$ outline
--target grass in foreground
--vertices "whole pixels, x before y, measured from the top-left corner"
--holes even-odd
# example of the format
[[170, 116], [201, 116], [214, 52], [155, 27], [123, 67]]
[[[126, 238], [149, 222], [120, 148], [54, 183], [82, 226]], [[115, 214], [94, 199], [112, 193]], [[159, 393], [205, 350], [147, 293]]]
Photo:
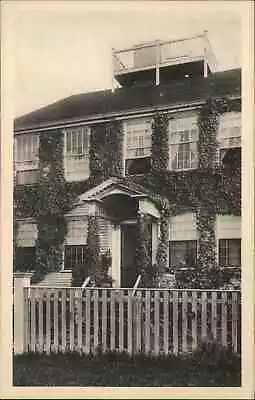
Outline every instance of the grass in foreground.
[[94, 357], [90, 356], [81, 356], [75, 353], [50, 355], [27, 354], [14, 357], [13, 373], [14, 377], [13, 384], [17, 386], [109, 386], [115, 387], [128, 386], [154, 387], [161, 386], [187, 386], [196, 387], [225, 386], [229, 387], [241, 385], [241, 364], [239, 355], [223, 353], [215, 357], [197, 352], [191, 355], [183, 355], [154, 358], [138, 355], [132, 358], [125, 354], [110, 353]]

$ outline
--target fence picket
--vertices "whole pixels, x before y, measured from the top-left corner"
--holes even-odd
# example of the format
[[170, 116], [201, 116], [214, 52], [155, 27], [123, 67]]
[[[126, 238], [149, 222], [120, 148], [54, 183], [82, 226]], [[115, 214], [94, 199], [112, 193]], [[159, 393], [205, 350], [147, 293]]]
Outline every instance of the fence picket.
[[110, 294], [110, 347], [113, 352], [115, 349], [115, 296], [113, 291], [111, 291]]
[[36, 348], [36, 325], [37, 327], [36, 318], [36, 291], [34, 290], [32, 291], [31, 292], [31, 297], [30, 295], [31, 303], [30, 301], [31, 307], [31, 351], [34, 352], [35, 352]]
[[201, 338], [202, 340], [206, 338], [207, 336], [207, 292], [202, 292], [201, 301], [202, 305], [201, 318]]
[[146, 290], [145, 295], [145, 352], [147, 355], [150, 351], [151, 336], [150, 327], [151, 323], [150, 319], [151, 307], [151, 294], [149, 290]]
[[185, 290], [182, 294], [182, 351], [185, 352], [187, 351], [187, 340], [188, 322], [187, 315], [188, 297], [188, 292], [186, 291]]
[[172, 303], [173, 305], [173, 316], [172, 320], [173, 328], [173, 353], [176, 354], [178, 353], [178, 293], [177, 291], [173, 291]]
[[46, 293], [46, 333], [45, 346], [45, 350], [47, 354], [50, 354], [51, 346], [51, 293], [52, 295], [51, 290], [48, 290]]
[[132, 334], [133, 320], [133, 316], [132, 309], [133, 305], [132, 298], [132, 291], [130, 290], [128, 290], [128, 337], [127, 335], [128, 341], [128, 353], [131, 354], [132, 354], [133, 348]]
[[69, 341], [70, 341], [69, 345], [70, 351], [73, 351], [74, 349], [74, 294], [73, 290], [69, 290]]
[[93, 344], [94, 346], [94, 351], [96, 351], [98, 346], [98, 339], [99, 325], [99, 321], [98, 304], [98, 289], [94, 289], [93, 293], [95, 294], [93, 295], [94, 301], [94, 340]]
[[232, 295], [232, 335], [232, 341], [233, 351], [236, 352], [237, 352], [238, 348], [237, 341], [238, 335], [237, 331], [238, 317], [237, 298], [237, 292], [233, 292]]
[[66, 350], [66, 290], [62, 288], [61, 293], [61, 332], [61, 348], [62, 352], [65, 352]]
[[226, 292], [223, 292], [221, 298], [222, 301], [221, 306], [221, 323], [222, 345], [225, 346], [227, 345], [227, 303], [228, 301]]
[[24, 352], [28, 352], [29, 348], [29, 288], [24, 288]]
[[212, 334], [214, 339], [217, 339], [217, 292], [212, 292], [211, 303], [211, 328]]
[[43, 322], [43, 300], [44, 294], [41, 288], [38, 291], [39, 298], [38, 305], [38, 314], [39, 312], [38, 321], [39, 321], [38, 328], [39, 343], [38, 350], [39, 352], [43, 352], [44, 350], [44, 341]]
[[103, 289], [102, 292], [102, 350], [105, 351], [107, 350], [107, 293], [106, 289]]
[[193, 350], [196, 349], [197, 345], [197, 311], [198, 313], [197, 306], [197, 292], [193, 291], [195, 292], [192, 292], [192, 348]]
[[123, 298], [123, 294], [119, 294], [118, 298], [119, 300], [119, 350], [120, 352], [124, 351], [124, 311]]
[[59, 333], [58, 329], [59, 315], [58, 309], [59, 305], [59, 292], [56, 290], [55, 289], [53, 293], [54, 297], [53, 301], [54, 303], [54, 314], [53, 312], [54, 318], [53, 326], [54, 334], [54, 340], [53, 338], [54, 344], [54, 351], [57, 352], [59, 347]]
[[164, 334], [163, 332], [164, 338], [164, 353], [167, 354], [168, 354], [169, 350], [169, 293], [168, 291], [164, 291], [163, 299], [164, 303], [163, 302], [164, 306], [163, 315], [164, 313], [163, 322], [163, 326]]
[[141, 305], [142, 299], [142, 295], [140, 290], [137, 290], [136, 295], [136, 303], [135, 301], [136, 306], [135, 309], [136, 313], [134, 320], [136, 324], [136, 352], [140, 352], [141, 350], [141, 312], [142, 308]]
[[86, 289], [85, 300], [85, 353], [87, 353], [87, 355], [90, 351], [90, 329], [91, 323], [90, 319], [91, 315], [90, 316], [91, 311], [90, 302], [90, 290], [88, 289]]
[[155, 320], [154, 325], [154, 351], [155, 355], [158, 355], [159, 353], [159, 329], [160, 325], [159, 314], [159, 307], [160, 293], [159, 291], [155, 291], [154, 294], [154, 316]]
[[79, 352], [81, 352], [83, 347], [82, 344], [82, 321], [83, 323], [82, 316], [82, 301], [83, 303], [82, 291], [79, 289], [77, 292], [77, 347]]

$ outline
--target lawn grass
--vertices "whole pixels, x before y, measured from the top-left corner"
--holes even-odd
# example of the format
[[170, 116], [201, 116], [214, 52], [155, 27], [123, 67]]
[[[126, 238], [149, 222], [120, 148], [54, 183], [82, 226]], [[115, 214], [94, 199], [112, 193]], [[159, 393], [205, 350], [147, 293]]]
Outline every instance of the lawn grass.
[[13, 386], [108, 386], [112, 387], [131, 386], [152, 387], [163, 386], [178, 386], [197, 387], [224, 386], [229, 387], [241, 385], [241, 368], [240, 357], [233, 354], [227, 356], [222, 356], [216, 360], [210, 357], [201, 357], [201, 355], [171, 356], [155, 358], [139, 355], [132, 358], [124, 354], [111, 353], [97, 356], [81, 356], [75, 353], [68, 354], [52, 354], [48, 356], [43, 354], [14, 355], [13, 372]]

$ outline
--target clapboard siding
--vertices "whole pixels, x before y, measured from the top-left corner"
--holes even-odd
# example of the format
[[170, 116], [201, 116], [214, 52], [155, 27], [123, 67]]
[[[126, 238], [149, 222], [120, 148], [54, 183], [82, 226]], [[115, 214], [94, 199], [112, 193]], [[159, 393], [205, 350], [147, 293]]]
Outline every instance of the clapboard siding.
[[104, 252], [108, 250], [109, 248], [111, 251], [111, 225], [110, 221], [104, 218], [100, 217], [98, 219], [99, 232], [100, 242], [101, 251]]
[[171, 241], [186, 240], [196, 240], [198, 239], [198, 235], [196, 227], [196, 215], [193, 213], [183, 213], [185, 214], [178, 215], [174, 217], [170, 218], [169, 229], [169, 237]]
[[67, 234], [65, 240], [65, 244], [68, 245], [75, 245], [86, 244], [87, 240], [88, 221], [88, 217], [84, 216], [83, 217], [79, 216], [80, 217], [72, 217], [72, 218], [68, 220], [67, 229]]
[[241, 217], [239, 216], [227, 215], [217, 215], [216, 222], [216, 237], [219, 239], [230, 239], [241, 238]]

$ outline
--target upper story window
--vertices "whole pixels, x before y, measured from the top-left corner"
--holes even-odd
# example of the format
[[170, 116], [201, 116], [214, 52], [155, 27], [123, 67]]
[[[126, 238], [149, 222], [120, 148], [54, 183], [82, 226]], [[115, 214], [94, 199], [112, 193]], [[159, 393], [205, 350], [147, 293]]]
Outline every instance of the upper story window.
[[218, 161], [226, 165], [235, 165], [235, 163], [240, 163], [241, 155], [241, 112], [228, 112], [221, 115], [217, 139], [219, 144], [218, 155]]
[[90, 131], [88, 127], [79, 127], [75, 128], [72, 128], [65, 130], [65, 164], [66, 178], [71, 181], [80, 180], [86, 179], [89, 175], [89, 145]]
[[149, 171], [151, 163], [151, 137], [152, 133], [151, 126], [151, 119], [136, 119], [129, 121], [125, 122], [126, 145], [125, 170], [126, 174], [134, 174], [145, 173]]
[[39, 176], [39, 170], [38, 172], [39, 162], [38, 152], [39, 148], [39, 136], [36, 134], [24, 134], [20, 135], [17, 135], [14, 140], [15, 164], [16, 178], [17, 184], [31, 184], [37, 181]]
[[169, 160], [169, 164], [170, 170], [179, 170], [192, 169], [197, 167], [198, 159], [198, 149], [197, 145], [199, 134], [196, 116], [188, 116], [175, 118], [169, 120], [169, 145], [170, 149]]

